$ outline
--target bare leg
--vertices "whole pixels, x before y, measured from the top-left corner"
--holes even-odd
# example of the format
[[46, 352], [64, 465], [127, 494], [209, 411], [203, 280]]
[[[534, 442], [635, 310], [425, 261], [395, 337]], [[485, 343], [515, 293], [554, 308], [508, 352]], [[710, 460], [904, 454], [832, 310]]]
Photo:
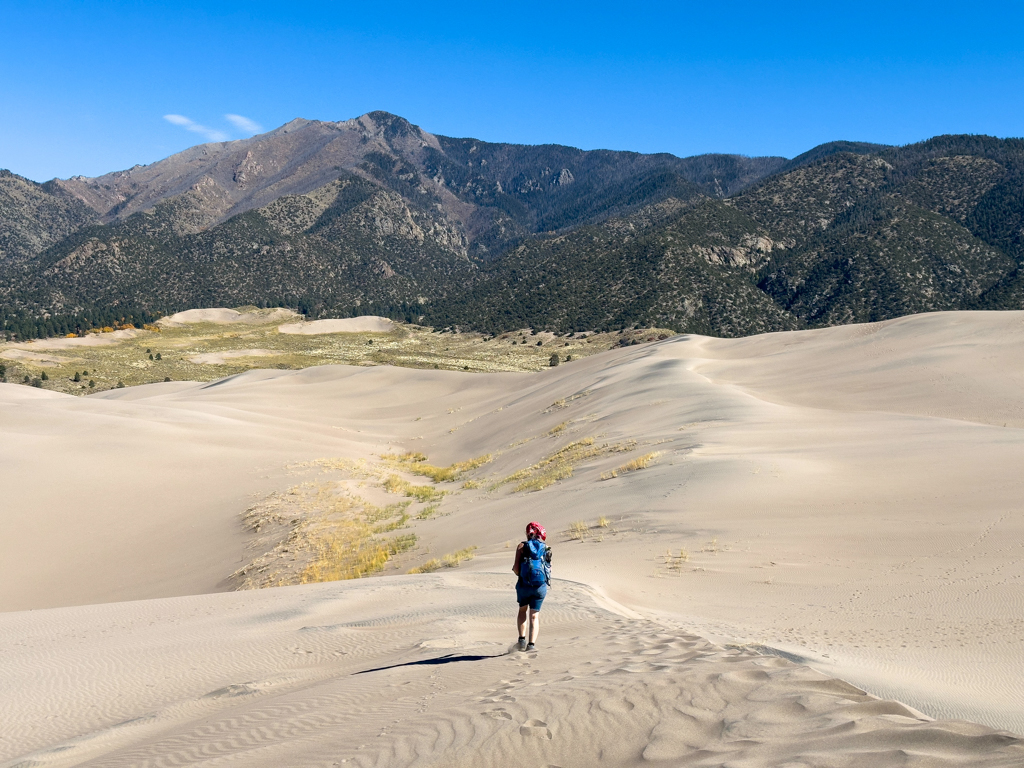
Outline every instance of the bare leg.
[[529, 609], [528, 605], [524, 605], [519, 608], [517, 623], [519, 637], [526, 637], [527, 631], [527, 625]]
[[530, 625], [529, 630], [530, 632], [528, 642], [531, 643], [535, 643], [537, 639], [539, 632], [540, 618], [539, 611], [535, 611], [531, 609], [529, 612], [529, 623]]

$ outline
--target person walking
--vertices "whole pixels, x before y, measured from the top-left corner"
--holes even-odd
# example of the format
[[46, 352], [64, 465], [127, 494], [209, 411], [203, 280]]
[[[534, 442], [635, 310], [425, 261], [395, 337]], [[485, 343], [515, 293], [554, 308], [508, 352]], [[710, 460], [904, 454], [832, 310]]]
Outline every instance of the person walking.
[[522, 651], [534, 650], [539, 631], [539, 613], [550, 583], [551, 551], [546, 545], [546, 530], [538, 522], [530, 522], [526, 528], [526, 540], [518, 545], [512, 570], [517, 575], [516, 594], [519, 607], [517, 622], [519, 635], [517, 648]]

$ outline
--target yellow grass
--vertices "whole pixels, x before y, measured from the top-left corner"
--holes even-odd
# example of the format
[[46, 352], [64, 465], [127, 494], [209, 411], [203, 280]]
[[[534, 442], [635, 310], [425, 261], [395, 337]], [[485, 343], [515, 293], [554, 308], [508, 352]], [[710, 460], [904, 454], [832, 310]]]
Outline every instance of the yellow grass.
[[547, 487], [561, 480], [572, 476], [575, 467], [588, 460], [611, 453], [631, 450], [636, 444], [632, 441], [615, 444], [596, 444], [594, 438], [588, 437], [570, 443], [533, 465], [510, 475], [497, 483], [494, 488], [511, 483], [516, 483], [514, 491], [536, 491]]
[[602, 480], [612, 479], [620, 475], [641, 470], [646, 468], [653, 464], [662, 452], [651, 452], [630, 461], [613, 470], [606, 472], [601, 475]]
[[457, 567], [464, 561], [473, 558], [477, 546], [471, 546], [445, 555], [440, 559], [434, 558], [419, 566], [408, 570], [409, 574], [429, 573], [444, 567], [452, 568]]
[[403, 479], [397, 475], [392, 474], [385, 478], [383, 485], [384, 490], [390, 493], [403, 495], [407, 497], [414, 498], [421, 502], [427, 502], [436, 500], [446, 495], [445, 491], [429, 486], [414, 485]]
[[405, 526], [409, 519], [407, 501], [380, 508], [351, 493], [341, 484], [323, 481], [302, 483], [283, 493], [273, 493], [248, 509], [242, 520], [256, 538], [253, 544], [264, 551], [232, 576], [237, 588], [255, 588], [300, 583], [357, 578], [379, 571], [393, 556], [415, 546], [415, 534], [402, 534], [388, 538], [380, 537]]
[[429, 519], [438, 512], [440, 505], [438, 504], [431, 504], [423, 509], [417, 516], [417, 519]]
[[381, 542], [369, 537], [362, 526], [357, 524], [349, 526], [340, 526], [318, 539], [314, 546], [314, 557], [301, 573], [300, 583], [324, 582], [360, 578], [382, 570], [392, 556], [412, 548], [417, 540], [414, 534], [403, 535]]
[[488, 454], [461, 462], [457, 462], [445, 467], [441, 467], [428, 464], [426, 455], [418, 452], [412, 452], [396, 456], [386, 455], [382, 457], [387, 461], [400, 467], [405, 471], [421, 476], [428, 477], [435, 482], [453, 482], [459, 479], [462, 475], [491, 461], [493, 456]]
[[589, 526], [583, 521], [577, 521], [570, 524], [567, 532], [570, 539], [573, 540], [583, 540], [589, 534]]

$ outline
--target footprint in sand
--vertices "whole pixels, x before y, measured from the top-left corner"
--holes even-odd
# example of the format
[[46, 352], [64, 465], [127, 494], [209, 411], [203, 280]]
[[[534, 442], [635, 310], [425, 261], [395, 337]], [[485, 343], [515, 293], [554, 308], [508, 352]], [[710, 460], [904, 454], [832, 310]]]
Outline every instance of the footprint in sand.
[[512, 715], [503, 709], [499, 708], [492, 710], [486, 711], [482, 714], [497, 720], [512, 720]]
[[552, 737], [551, 731], [547, 728], [547, 723], [543, 721], [534, 719], [530, 719], [520, 727], [520, 734], [527, 737], [537, 737], [550, 740]]

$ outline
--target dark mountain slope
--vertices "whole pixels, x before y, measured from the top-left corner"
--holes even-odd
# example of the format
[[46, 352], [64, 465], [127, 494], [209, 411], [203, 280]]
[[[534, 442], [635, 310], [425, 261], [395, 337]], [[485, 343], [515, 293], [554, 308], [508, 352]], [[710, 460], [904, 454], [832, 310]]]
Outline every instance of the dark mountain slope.
[[434, 136], [396, 115], [374, 112], [342, 122], [295, 120], [271, 132], [244, 140], [201, 145], [155, 163], [91, 179], [79, 177], [53, 183], [92, 207], [105, 223], [117, 222], [177, 196], [188, 195], [198, 202], [175, 227], [182, 232], [197, 232], [251, 209], [266, 206], [281, 196], [306, 194], [346, 174], [355, 174], [438, 209], [462, 229], [470, 249], [486, 257], [529, 234], [570, 227], [672, 196], [689, 197], [700, 192], [722, 196], [776, 169], [785, 159], [711, 155], [683, 160], [668, 154], [646, 155], [631, 152], [585, 151], [556, 145], [524, 146]]
[[809, 153], [790, 170], [765, 178], [727, 200], [667, 206], [662, 220], [640, 226], [632, 215], [577, 230], [565, 236], [528, 241], [483, 271], [467, 302], [441, 302], [425, 310], [432, 321], [501, 330], [530, 325], [570, 331], [577, 317], [596, 327], [654, 324], [686, 331], [730, 335], [795, 327], [881, 320], [916, 312], [955, 309], [1024, 307], [1024, 278], [1018, 273], [1024, 229], [1024, 192], [1017, 169], [1022, 143], [978, 137], [941, 137], [912, 147], [890, 148], [840, 143]]
[[760, 285], [769, 295], [809, 325], [818, 326], [882, 320], [914, 313], [975, 307], [980, 297], [1017, 266], [1008, 255], [976, 238], [955, 221], [896, 198], [884, 198], [871, 207], [858, 207], [840, 216], [827, 231], [802, 243], [801, 247], [772, 269]]
[[777, 306], [749, 280], [750, 270], [770, 253], [773, 244], [750, 218], [720, 202], [704, 199], [690, 205], [673, 199], [641, 212], [559, 236], [530, 240], [485, 270], [480, 284], [464, 297], [432, 303], [423, 309], [428, 320], [439, 325], [476, 328], [497, 332], [526, 326], [562, 332], [642, 326], [655, 326], [711, 335], [732, 336], [798, 327], [798, 321]]
[[473, 268], [464, 255], [465, 245], [458, 230], [428, 207], [416, 208], [395, 193], [352, 175], [306, 195], [282, 197], [264, 208], [250, 210], [206, 231], [180, 232], [181, 208], [190, 206], [178, 196], [116, 224], [86, 228], [41, 255], [19, 275], [25, 297], [38, 308], [61, 314], [77, 314], [93, 305], [128, 306], [149, 311], [167, 311], [194, 306], [282, 303], [347, 312], [361, 304], [409, 302], [420, 296], [440, 297], [469, 283]]
[[291, 304], [321, 316], [370, 311], [420, 317], [431, 323], [499, 331], [531, 325], [561, 331], [649, 325], [727, 336], [876, 319], [935, 309], [1024, 308], [1024, 141], [977, 136], [944, 136], [901, 148], [834, 141], [793, 160], [716, 155], [688, 158], [552, 146], [529, 147], [434, 136], [398, 117], [379, 112], [341, 123], [298, 121], [251, 140], [198, 147], [150, 166], [104, 177], [38, 185], [9, 175], [0, 179], [0, 237], [8, 250], [0, 265], [0, 315], [26, 322], [50, 313], [157, 312], [213, 304]]
[[78, 199], [63, 192], [52, 183], [40, 184], [0, 169], [0, 265], [22, 261], [38, 253], [84, 226], [96, 220], [96, 214]]

